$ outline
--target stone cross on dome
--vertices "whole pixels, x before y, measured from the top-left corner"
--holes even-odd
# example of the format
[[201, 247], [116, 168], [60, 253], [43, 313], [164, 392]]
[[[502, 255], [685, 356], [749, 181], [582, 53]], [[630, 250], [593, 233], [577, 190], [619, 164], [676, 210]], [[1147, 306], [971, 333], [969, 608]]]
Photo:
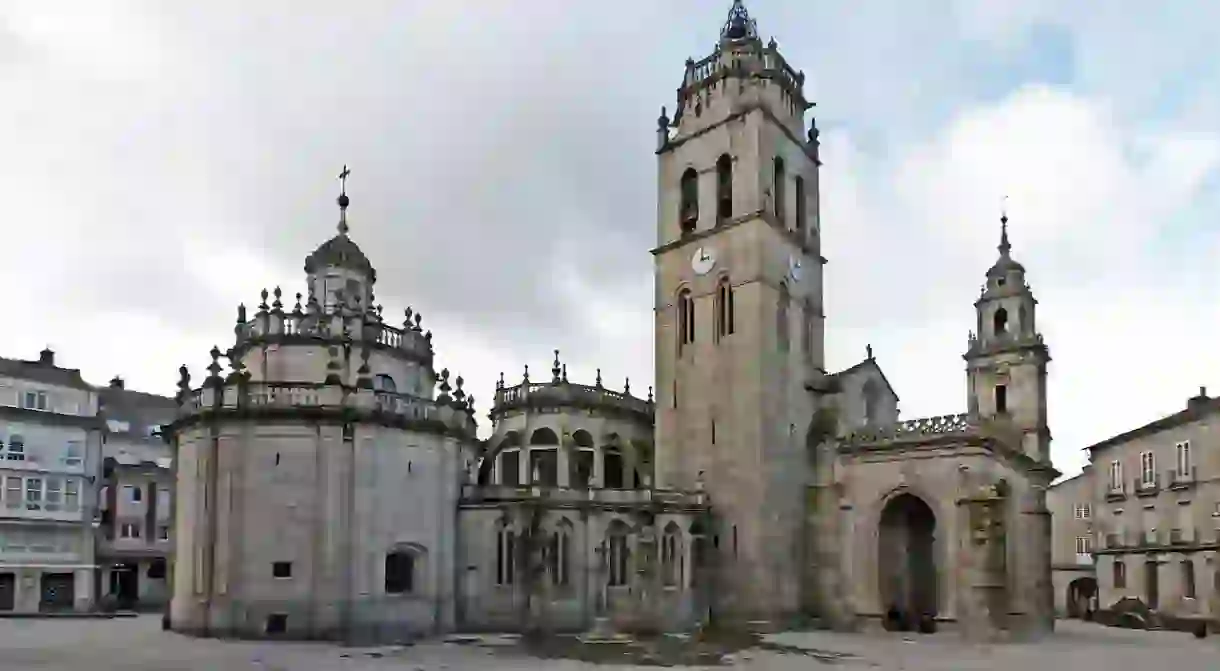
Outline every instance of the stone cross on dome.
[[346, 181], [351, 172], [345, 163], [338, 177], [341, 185], [341, 192], [337, 199], [337, 203], [340, 208], [340, 221], [338, 225], [338, 230], [341, 235], [347, 235], [349, 228], [346, 219], [346, 210], [350, 202], [346, 192]]

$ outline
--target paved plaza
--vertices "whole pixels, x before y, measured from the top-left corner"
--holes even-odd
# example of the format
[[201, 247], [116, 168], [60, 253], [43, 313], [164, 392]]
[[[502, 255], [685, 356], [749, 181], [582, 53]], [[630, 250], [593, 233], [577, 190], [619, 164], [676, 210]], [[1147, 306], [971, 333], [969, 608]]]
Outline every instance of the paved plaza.
[[[161, 632], [158, 616], [109, 620], [0, 620], [0, 669], [31, 671], [181, 671], [248, 670], [289, 671], [351, 671], [403, 669], [412, 671], [494, 669], [504, 671], [590, 669], [598, 665], [567, 660], [539, 660], [500, 646], [433, 642], [398, 648], [347, 648], [325, 644], [250, 642], [225, 642], [197, 639]], [[929, 636], [851, 635], [815, 632], [779, 634], [768, 638], [767, 648], [734, 653], [721, 668], [778, 670], [819, 668], [932, 671], [1066, 669], [1120, 671], [1126, 669], [1171, 668], [1177, 671], [1214, 671], [1220, 659], [1220, 636], [1199, 640], [1179, 632], [1146, 632], [1112, 629], [1075, 622], [1061, 622], [1055, 638], [1037, 645], [965, 646], [948, 633]], [[650, 667], [600, 666], [607, 670]]]

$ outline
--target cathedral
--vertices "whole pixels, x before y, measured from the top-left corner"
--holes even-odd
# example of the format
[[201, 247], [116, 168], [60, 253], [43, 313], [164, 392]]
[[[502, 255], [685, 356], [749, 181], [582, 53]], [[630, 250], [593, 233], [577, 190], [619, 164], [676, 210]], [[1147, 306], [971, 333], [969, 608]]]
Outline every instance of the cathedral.
[[658, 220], [655, 249], [655, 390], [612, 389], [602, 380], [571, 381], [557, 351], [549, 371], [497, 382], [490, 404], [491, 437], [478, 439], [474, 398], [461, 377], [434, 361], [433, 335], [409, 308], [400, 323], [376, 305], [376, 268], [349, 235], [346, 190], [339, 196], [339, 233], [306, 257], [304, 293], [263, 292], [255, 310], [240, 307], [230, 348], [213, 347], [206, 377], [195, 387], [185, 366], [180, 371], [177, 418], [168, 433], [176, 455], [175, 552], [169, 627], [202, 636], [392, 639], [457, 631], [689, 631], [709, 624], [771, 630], [811, 619], [834, 628], [901, 627], [930, 622], [978, 641], [1036, 637], [1054, 629], [1046, 487], [1053, 481], [1046, 399], [1048, 349], [1036, 327], [1036, 301], [1010, 246], [1005, 217], [996, 258], [974, 307], [978, 318], [964, 354], [968, 403], [965, 413], [900, 421], [897, 396], [873, 356], [839, 372], [826, 371], [818, 129], [806, 121], [805, 76], [785, 61], [774, 39], [765, 42], [737, 0], [707, 58], [687, 60], [671, 118], [664, 109], [657, 121]]

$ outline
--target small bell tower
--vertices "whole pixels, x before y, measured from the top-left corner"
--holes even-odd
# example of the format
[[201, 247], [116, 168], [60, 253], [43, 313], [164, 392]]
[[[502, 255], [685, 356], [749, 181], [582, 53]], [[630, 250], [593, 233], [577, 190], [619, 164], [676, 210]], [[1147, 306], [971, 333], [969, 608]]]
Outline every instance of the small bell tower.
[[964, 356], [967, 363], [969, 414], [984, 420], [1007, 424], [1020, 433], [1023, 453], [1040, 462], [1050, 463], [1050, 436], [1047, 413], [1047, 368], [1051, 359], [1048, 348], [1036, 326], [1036, 300], [1026, 280], [1025, 268], [1012, 257], [1008, 231], [1008, 218], [1005, 213], [1001, 218], [999, 257], [986, 274], [986, 281], [975, 304], [977, 319], [976, 330], [970, 334], [968, 349]]

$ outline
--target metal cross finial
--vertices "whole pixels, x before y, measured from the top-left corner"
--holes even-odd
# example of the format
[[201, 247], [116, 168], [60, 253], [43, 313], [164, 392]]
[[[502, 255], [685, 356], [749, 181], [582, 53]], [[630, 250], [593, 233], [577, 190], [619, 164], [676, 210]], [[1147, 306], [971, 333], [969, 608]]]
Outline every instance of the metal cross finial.
[[345, 163], [342, 170], [338, 177], [341, 184], [341, 192], [337, 199], [337, 202], [340, 208], [340, 221], [338, 225], [338, 230], [341, 235], [346, 235], [349, 229], [346, 219], [346, 210], [350, 202], [346, 192], [346, 178], [350, 175], [350, 171]]
[[1007, 223], [1008, 225], [1007, 206], [1007, 202], [1008, 198], [1006, 194], [1003, 198], [1001, 222], [1001, 240], [998, 249], [1001, 255], [1007, 257], [1010, 253], [1011, 247], [1008, 236]]
[[346, 180], [350, 173], [348, 166], [345, 163], [341, 172], [338, 177], [341, 183], [341, 195], [346, 195]]

